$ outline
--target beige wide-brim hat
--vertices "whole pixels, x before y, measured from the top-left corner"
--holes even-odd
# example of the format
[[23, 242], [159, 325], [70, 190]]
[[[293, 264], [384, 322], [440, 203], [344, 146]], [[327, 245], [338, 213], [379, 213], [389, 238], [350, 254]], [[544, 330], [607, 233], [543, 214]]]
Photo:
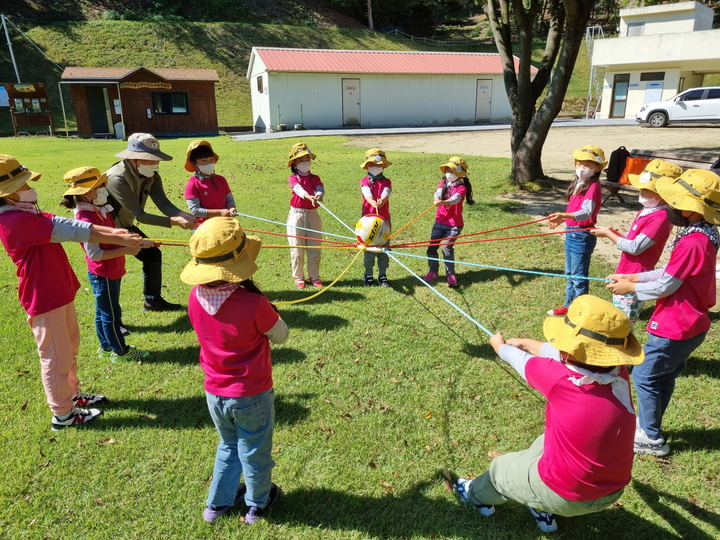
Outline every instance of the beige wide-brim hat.
[[316, 159], [316, 155], [312, 153], [307, 145], [303, 142], [299, 142], [292, 146], [289, 152], [288, 159], [288, 167], [291, 167], [296, 160], [304, 156], [309, 156], [311, 160]]
[[206, 284], [217, 281], [240, 282], [250, 278], [258, 269], [256, 262], [261, 246], [260, 238], [246, 235], [236, 220], [230, 217], [215, 217], [206, 220], [200, 225], [190, 239], [190, 250], [193, 258], [182, 271], [180, 277], [183, 282], [192, 285]]
[[128, 139], [127, 149], [115, 155], [115, 157], [126, 159], [140, 159], [156, 161], [172, 161], [172, 157], [160, 151], [160, 145], [158, 141], [153, 135], [145, 133], [133, 133]]
[[705, 220], [714, 224], [720, 224], [720, 177], [711, 171], [698, 169], [689, 169], [677, 178], [660, 178], [656, 184], [656, 192], [672, 207], [678, 210], [692, 211], [702, 214]]
[[366, 169], [372, 166], [381, 166], [384, 168], [388, 167], [393, 164], [387, 160], [385, 152], [378, 148], [374, 148], [367, 151], [363, 164], [361, 164], [361, 168]]
[[639, 365], [644, 359], [642, 345], [632, 333], [631, 322], [623, 311], [606, 301], [592, 295], [585, 294], [578, 297], [572, 302], [564, 318], [548, 317], [544, 322], [543, 329], [545, 337], [556, 349], [569, 353], [577, 360], [585, 364], [606, 367], [622, 365]]
[[29, 181], [38, 181], [42, 174], [30, 170], [20, 164], [17, 159], [10, 155], [4, 154], [0, 154], [0, 197], [5, 197], [17, 192], [21, 188]]
[[63, 176], [64, 181], [68, 183], [68, 187], [62, 196], [75, 195], [83, 195], [99, 187], [106, 185], [108, 180], [106, 175], [94, 167], [79, 167], [69, 171]]
[[463, 158], [458, 156], [454, 156], [449, 159], [448, 162], [440, 166], [440, 170], [444, 173], [450, 172], [454, 174], [459, 178], [466, 178], [467, 176], [468, 165]]
[[656, 192], [655, 185], [658, 179], [663, 177], [676, 178], [680, 176], [683, 171], [681, 167], [672, 163], [658, 159], [655, 159], [648, 163], [640, 175], [628, 174], [628, 178], [631, 184], [638, 189], [647, 189]]
[[203, 140], [195, 140], [190, 143], [187, 149], [186, 154], [186, 161], [184, 165], [185, 170], [189, 172], [195, 172], [196, 169], [192, 162], [190, 158], [192, 151], [200, 147], [208, 147], [211, 151], [214, 159], [217, 164], [219, 157], [212, 148], [211, 144], [207, 141]]
[[580, 161], [592, 161], [598, 163], [604, 168], [606, 167], [608, 163], [605, 158], [605, 152], [600, 148], [593, 145], [586, 145], [580, 149], [573, 150], [573, 159]]

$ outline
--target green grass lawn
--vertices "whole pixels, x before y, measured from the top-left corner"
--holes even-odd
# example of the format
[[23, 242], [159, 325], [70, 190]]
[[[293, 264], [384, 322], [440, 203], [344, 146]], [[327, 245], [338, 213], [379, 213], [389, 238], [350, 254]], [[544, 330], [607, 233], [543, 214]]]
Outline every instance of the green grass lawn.
[[[5, 471], [0, 487], [0, 529], [6, 539], [192, 539], [219, 538], [276, 539], [534, 539], [540, 536], [526, 509], [509, 502], [488, 519], [456, 503], [437, 473], [446, 466], [463, 475], [481, 475], [493, 455], [526, 448], [543, 430], [543, 399], [493, 355], [484, 334], [395, 263], [389, 269], [392, 289], [362, 287], [359, 261], [334, 288], [316, 299], [280, 309], [292, 332], [287, 344], [273, 347], [277, 421], [274, 441], [275, 479], [285, 494], [267, 522], [249, 528], [234, 515], [210, 525], [201, 520], [218, 439], [205, 405], [196, 338], [184, 314], [142, 313], [140, 264], [130, 257], [123, 290], [124, 319], [132, 328], [129, 344], [152, 351], [151, 360], [141, 364], [114, 364], [95, 358], [94, 308], [80, 246], [65, 245], [82, 286], [75, 300], [83, 334], [79, 363], [83, 389], [110, 397], [104, 416], [85, 427], [53, 433], [41, 383], [34, 341], [16, 297], [15, 267], [6, 255], [0, 255], [0, 284], [6, 296], [0, 316], [0, 345], [3, 375], [0, 385], [0, 450]], [[633, 480], [618, 504], [603, 512], [576, 519], [560, 518], [558, 538], [708, 539], [720, 536], [720, 412], [719, 332], [716, 324], [680, 379], [664, 423], [674, 452], [667, 458], [636, 457]], [[545, 311], [563, 302], [564, 279], [461, 266], [459, 289], [437, 288], [484, 325], [507, 335], [540, 338]], [[218, 169], [233, 187], [240, 212], [284, 223], [288, 208], [286, 154], [293, 141], [232, 142], [228, 137], [211, 140], [220, 158]], [[42, 209], [66, 215], [58, 204], [63, 188], [62, 173], [81, 164], [107, 168], [124, 143], [113, 141], [3, 139], [2, 149], [44, 176], [37, 184]], [[309, 141], [318, 158], [313, 167], [327, 187], [326, 205], [351, 226], [359, 216], [362, 150], [344, 145], [345, 137], [321, 137]], [[388, 176], [393, 179], [392, 214], [396, 229], [429, 207], [446, 155], [391, 152]], [[496, 198], [507, 190], [508, 159], [472, 158], [470, 163], [477, 204], [466, 209], [467, 233], [529, 221], [514, 204]], [[561, 273], [564, 265], [562, 244], [556, 236], [458, 245], [458, 260], [501, 266]], [[287, 249], [265, 249], [260, 253], [257, 282], [273, 301], [295, 300], [312, 294], [293, 288]], [[177, 159], [160, 167], [169, 197], [180, 205], [187, 174], [181, 167], [188, 139], [162, 140], [162, 149]], [[164, 297], [184, 304], [189, 290], [177, 277], [190, 255], [185, 247], [164, 247]], [[353, 252], [324, 250], [321, 275], [328, 284], [349, 265]], [[430, 213], [398, 235], [398, 241], [428, 240], [433, 220]], [[188, 240], [188, 231], [145, 227], [152, 237]], [[283, 227], [241, 217], [243, 227], [282, 233]], [[346, 228], [321, 210], [325, 231], [347, 236]], [[591, 268], [592, 276], [606, 276], [613, 268], [596, 257]], [[401, 259], [419, 275], [427, 271], [423, 260]], [[281, 237], [260, 234], [265, 244], [283, 244]], [[513, 235], [539, 232], [535, 225], [510, 231]], [[599, 281], [592, 283], [591, 292], [609, 298]], [[641, 321], [637, 333], [643, 343], [647, 337]]]

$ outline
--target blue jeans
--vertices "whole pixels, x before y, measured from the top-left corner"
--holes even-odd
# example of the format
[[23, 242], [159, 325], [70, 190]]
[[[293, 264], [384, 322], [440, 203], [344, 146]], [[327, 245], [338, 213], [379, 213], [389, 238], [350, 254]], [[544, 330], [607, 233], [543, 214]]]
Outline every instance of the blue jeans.
[[[442, 249], [444, 264], [447, 276], [455, 274], [454, 253], [454, 247], [455, 239], [450, 241], [428, 247], [427, 252], [427, 257], [437, 259], [438, 257], [438, 247]], [[463, 227], [455, 227], [439, 223], [435, 223], [431, 233], [431, 242], [435, 242], [445, 238], [455, 237], [461, 234]], [[439, 267], [439, 261], [435, 260], [428, 260], [429, 271], [438, 273]]]
[[274, 420], [274, 389], [259, 394], [242, 397], [220, 397], [206, 391], [206, 398], [210, 414], [220, 436], [220, 441], [217, 448], [213, 476], [207, 501], [207, 506], [223, 506], [232, 505], [236, 497], [242, 474], [247, 488], [245, 501], [248, 506], [265, 507], [268, 502], [271, 485], [271, 471], [275, 464], [271, 457]]
[[96, 313], [95, 322], [97, 335], [102, 349], [111, 350], [120, 355], [126, 354], [128, 348], [120, 329], [120, 325], [122, 317], [122, 312], [119, 300], [120, 298], [121, 279], [113, 280], [88, 272], [89, 279], [96, 301]]
[[632, 369], [632, 376], [639, 408], [639, 420], [640, 426], [651, 439], [658, 439], [662, 437], [661, 426], [662, 418], [672, 396], [675, 385], [675, 380], [683, 370], [687, 359], [698, 346], [703, 342], [707, 332], [684, 340], [675, 340], [662, 337], [649, 333], [649, 339], [644, 348], [645, 357], [643, 362]]
[[[569, 226], [565, 229], [570, 232], [565, 233], [565, 255], [566, 259], [565, 270], [566, 275], [579, 276], [588, 276], [591, 256], [597, 243], [597, 238], [588, 231], [577, 231], [581, 227]], [[566, 300], [565, 305], [567, 308], [575, 298], [581, 295], [589, 293], [589, 281], [584, 279], [568, 279], [566, 286]]]

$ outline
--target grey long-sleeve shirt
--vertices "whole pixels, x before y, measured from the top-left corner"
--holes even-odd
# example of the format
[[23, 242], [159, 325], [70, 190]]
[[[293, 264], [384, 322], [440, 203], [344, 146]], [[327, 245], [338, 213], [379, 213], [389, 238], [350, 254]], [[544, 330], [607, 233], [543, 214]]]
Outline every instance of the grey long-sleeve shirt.
[[[116, 211], [116, 221], [120, 227], [131, 227], [136, 219], [140, 223], [171, 228], [170, 217], [178, 216], [182, 211], [171, 203], [165, 194], [161, 178], [157, 172], [151, 178], [140, 176], [135, 172], [128, 160], [123, 160], [113, 165], [106, 173], [108, 177], [108, 182], [107, 186], [112, 199], [110, 202]], [[152, 215], [144, 211], [148, 196], [165, 216]]]

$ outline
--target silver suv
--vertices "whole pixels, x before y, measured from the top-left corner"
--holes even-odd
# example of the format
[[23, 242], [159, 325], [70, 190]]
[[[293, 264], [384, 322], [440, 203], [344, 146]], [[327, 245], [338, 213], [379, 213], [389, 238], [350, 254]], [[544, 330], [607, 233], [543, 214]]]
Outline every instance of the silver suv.
[[669, 100], [645, 104], [636, 115], [636, 122], [641, 123], [646, 123], [651, 127], [663, 127], [671, 123], [679, 123], [696, 122], [703, 123], [720, 122], [720, 86], [693, 88], [682, 92]]

